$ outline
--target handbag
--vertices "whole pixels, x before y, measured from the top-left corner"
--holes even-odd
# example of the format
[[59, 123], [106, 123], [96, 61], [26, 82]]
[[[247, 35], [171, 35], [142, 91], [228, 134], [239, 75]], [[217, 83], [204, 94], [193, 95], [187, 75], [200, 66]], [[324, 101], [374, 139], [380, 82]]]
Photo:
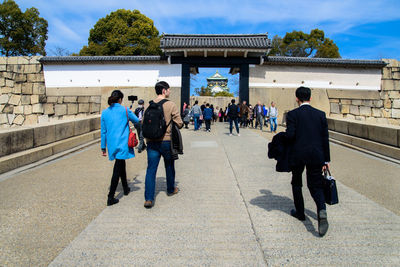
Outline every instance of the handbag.
[[324, 171], [324, 175], [323, 182], [325, 200], [326, 204], [333, 205], [339, 203], [336, 182], [334, 178], [331, 174], [328, 168]]
[[133, 132], [132, 131], [130, 127], [129, 126], [129, 119], [128, 115], [127, 106], [126, 109], [127, 120], [129, 131], [128, 142], [128, 146], [129, 148], [133, 148], [137, 146], [138, 145], [138, 141], [136, 137], [136, 134]]

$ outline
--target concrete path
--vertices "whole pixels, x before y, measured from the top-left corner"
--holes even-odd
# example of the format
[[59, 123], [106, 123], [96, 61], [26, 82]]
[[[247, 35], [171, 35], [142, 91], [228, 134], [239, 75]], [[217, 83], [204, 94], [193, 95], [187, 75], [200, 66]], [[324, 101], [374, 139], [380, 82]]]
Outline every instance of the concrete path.
[[184, 131], [185, 153], [176, 163], [177, 182], [181, 192], [173, 197], [166, 197], [165, 174], [161, 163], [158, 172], [156, 206], [149, 210], [143, 208], [144, 172], [139, 175], [130, 195], [121, 199], [119, 204], [106, 208], [49, 266], [57, 266], [235, 266], [317, 265], [343, 265], [400, 266], [400, 217], [342, 184], [338, 181], [340, 205], [328, 206], [329, 231], [325, 237], [318, 238], [315, 206], [306, 187], [304, 191], [307, 220], [303, 223], [292, 218], [288, 213], [293, 206], [289, 173], [275, 173], [275, 162], [267, 158], [267, 140], [251, 130], [243, 130], [240, 136], [228, 136], [226, 124], [216, 124], [211, 133]]

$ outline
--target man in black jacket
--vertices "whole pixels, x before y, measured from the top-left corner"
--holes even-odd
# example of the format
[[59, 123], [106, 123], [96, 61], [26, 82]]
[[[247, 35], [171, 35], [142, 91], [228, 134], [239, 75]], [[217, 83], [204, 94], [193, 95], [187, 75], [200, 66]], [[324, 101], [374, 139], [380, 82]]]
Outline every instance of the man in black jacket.
[[286, 136], [291, 144], [291, 150], [289, 156], [289, 162], [292, 172], [292, 187], [295, 209], [291, 211], [291, 215], [302, 221], [305, 220], [304, 207], [304, 202], [302, 192], [302, 174], [306, 166], [307, 185], [312, 196], [317, 206], [318, 220], [318, 229], [320, 236], [324, 236], [328, 229], [328, 225], [325, 201], [323, 190], [323, 180], [322, 171], [329, 166], [330, 157], [328, 127], [325, 113], [310, 106], [311, 90], [306, 87], [299, 87], [296, 91], [296, 100], [299, 105], [299, 107], [291, 111], [287, 114], [287, 123]]

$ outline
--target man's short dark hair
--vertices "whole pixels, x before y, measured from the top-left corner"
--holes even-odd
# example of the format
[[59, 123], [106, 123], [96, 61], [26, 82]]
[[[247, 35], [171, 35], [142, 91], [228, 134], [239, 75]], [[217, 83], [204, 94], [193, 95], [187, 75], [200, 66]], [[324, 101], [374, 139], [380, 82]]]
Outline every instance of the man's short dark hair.
[[207, 103], [206, 106], [209, 107], [210, 105], [211, 104]]
[[310, 88], [301, 86], [302, 87], [297, 88], [295, 94], [298, 99], [302, 102], [306, 101], [310, 101], [311, 96], [311, 92]]
[[198, 104], [198, 100], [196, 100], [195, 103], [195, 105]]
[[171, 87], [169, 85], [168, 83], [164, 81], [159, 81], [161, 82], [157, 82], [155, 86], [155, 91], [157, 95], [161, 95], [164, 88], [166, 90]]
[[235, 103], [235, 99], [232, 99], [231, 102], [233, 105]]

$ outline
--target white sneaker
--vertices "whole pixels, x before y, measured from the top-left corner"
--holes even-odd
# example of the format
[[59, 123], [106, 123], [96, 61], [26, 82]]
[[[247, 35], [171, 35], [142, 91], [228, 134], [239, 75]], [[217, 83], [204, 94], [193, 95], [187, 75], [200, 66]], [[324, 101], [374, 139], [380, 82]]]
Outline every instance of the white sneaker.
[[229, 136], [232, 136], [232, 134], [229, 134]]
[[237, 135], [240, 136], [240, 134]]

